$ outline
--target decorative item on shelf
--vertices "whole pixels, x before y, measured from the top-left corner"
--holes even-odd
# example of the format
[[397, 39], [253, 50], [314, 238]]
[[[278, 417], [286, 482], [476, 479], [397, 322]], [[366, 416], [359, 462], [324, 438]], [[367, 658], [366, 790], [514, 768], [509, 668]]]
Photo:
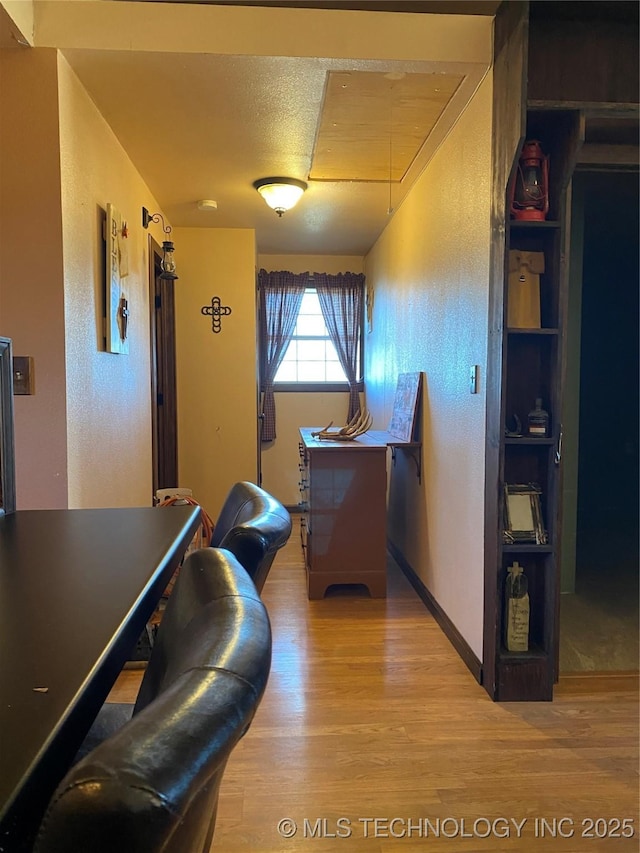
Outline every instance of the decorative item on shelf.
[[505, 430], [505, 437], [522, 437], [522, 423], [518, 415], [514, 413], [512, 416], [512, 420], [513, 428], [510, 428], [509, 424], [506, 425]]
[[547, 544], [547, 536], [544, 526], [540, 502], [541, 489], [535, 482], [526, 484], [504, 484], [504, 519], [503, 540], [505, 544], [533, 544], [542, 545]]
[[373, 422], [371, 414], [366, 409], [361, 411], [345, 426], [341, 428], [332, 430], [333, 420], [324, 429], [312, 432], [312, 436], [321, 440], [352, 441], [369, 430]]
[[220, 298], [214, 295], [211, 300], [211, 304], [208, 306], [203, 306], [201, 309], [201, 314], [212, 317], [212, 333], [221, 333], [221, 316], [228, 316], [232, 313], [232, 309], [227, 306], [222, 306]]
[[507, 567], [507, 576], [505, 590], [506, 611], [505, 616], [505, 644], [508, 651], [515, 652], [526, 652], [529, 648], [529, 638], [530, 604], [528, 592], [528, 582], [522, 568], [516, 560], [512, 565]]
[[549, 434], [549, 415], [547, 411], [542, 408], [542, 398], [535, 398], [535, 407], [528, 413], [528, 434], [533, 437], [547, 437]]
[[540, 285], [540, 276], [545, 270], [545, 260], [543, 252], [531, 252], [519, 250], [509, 250], [509, 268], [507, 302], [507, 327], [512, 328], [526, 328], [535, 329], [541, 327]]
[[510, 206], [512, 218], [522, 221], [545, 221], [549, 208], [549, 195], [548, 191], [549, 175], [549, 157], [543, 153], [539, 140], [528, 140], [524, 144], [511, 184], [510, 191], [511, 201]]
[[424, 375], [423, 372], [400, 373], [397, 382], [392, 413], [387, 431], [402, 441], [407, 442], [417, 441], [420, 433], [419, 410], [424, 382]]
[[161, 223], [163, 231], [167, 238], [162, 242], [163, 258], [161, 263], [162, 271], [159, 277], [164, 280], [177, 280], [176, 267], [173, 253], [175, 249], [174, 244], [169, 238], [172, 232], [171, 226], [165, 224], [162, 214], [158, 213], [152, 214], [144, 207], [142, 209], [142, 223], [144, 228], [147, 229], [150, 222]]
[[263, 198], [269, 207], [273, 208], [279, 217], [296, 205], [307, 188], [307, 183], [296, 179], [284, 177], [270, 177], [254, 181], [253, 186]]

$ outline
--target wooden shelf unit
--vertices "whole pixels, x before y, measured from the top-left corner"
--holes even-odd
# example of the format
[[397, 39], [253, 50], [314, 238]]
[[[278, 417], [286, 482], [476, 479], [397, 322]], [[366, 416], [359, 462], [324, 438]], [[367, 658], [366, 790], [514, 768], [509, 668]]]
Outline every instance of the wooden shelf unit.
[[[537, 139], [550, 158], [549, 177], [550, 210], [546, 221], [517, 221], [510, 218], [506, 223], [504, 292], [504, 322], [502, 330], [502, 365], [500, 399], [501, 435], [499, 441], [499, 461], [497, 570], [495, 576], [495, 631], [491, 653], [488, 657], [495, 669], [484, 682], [492, 697], [499, 701], [524, 701], [551, 700], [557, 675], [559, 584], [559, 530], [561, 417], [566, 287], [565, 246], [569, 224], [566, 189], [572, 171], [576, 142], [579, 136], [579, 113], [530, 108], [527, 114], [527, 125], [523, 140]], [[544, 271], [540, 276], [540, 328], [510, 328], [505, 324], [508, 313], [509, 250], [544, 253]], [[503, 535], [504, 503], [504, 485], [534, 483], [541, 488], [540, 503], [548, 543], [505, 543]], [[512, 653], [506, 649], [504, 621], [507, 569], [515, 560], [521, 565], [527, 578], [530, 603], [529, 651]], [[527, 417], [538, 396], [549, 415], [548, 435], [543, 438], [527, 436]], [[516, 415], [522, 424], [522, 436], [506, 435], [507, 426], [515, 423]]]
[[[492, 241], [487, 372], [487, 434], [485, 464], [485, 511], [484, 616], [482, 684], [494, 700], [551, 700], [558, 673], [559, 641], [560, 508], [562, 481], [561, 441], [566, 324], [571, 196], [569, 189], [576, 163], [636, 169], [638, 104], [637, 47], [637, 20], [626, 12], [612, 23], [609, 11], [596, 9], [570, 17], [552, 3], [501, 3], [494, 18], [492, 189], [490, 204]], [[513, 221], [510, 217], [510, 187], [524, 142], [537, 140], [549, 159], [549, 210], [544, 222]], [[545, 267], [540, 279], [540, 328], [508, 328], [508, 249], [544, 253]], [[504, 485], [536, 478], [542, 492], [541, 509], [549, 541], [544, 545], [505, 543], [503, 536]], [[529, 580], [531, 604], [528, 653], [507, 652], [503, 640], [504, 590], [507, 568], [515, 559], [522, 565]], [[538, 396], [550, 415], [550, 434], [543, 442], [504, 434], [515, 431], [513, 413], [518, 413], [526, 430], [526, 416]], [[523, 290], [520, 294], [522, 323], [533, 325], [531, 293]], [[575, 451], [574, 425], [567, 424], [567, 447]], [[611, 65], [609, 74], [601, 74], [603, 63]]]

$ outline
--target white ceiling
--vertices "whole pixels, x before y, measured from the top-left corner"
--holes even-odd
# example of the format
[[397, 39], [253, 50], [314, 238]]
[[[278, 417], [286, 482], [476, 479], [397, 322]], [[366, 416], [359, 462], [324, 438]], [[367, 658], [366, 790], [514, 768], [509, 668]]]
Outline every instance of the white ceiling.
[[[389, 208], [396, 208], [468, 102], [490, 64], [491, 17], [308, 9], [254, 8], [182, 3], [47, 0], [35, 4], [35, 44], [59, 47], [146, 182], [172, 226], [255, 228], [259, 252], [273, 254], [365, 254], [389, 221]], [[329, 72], [366, 72], [380, 73], [391, 81], [408, 74], [442, 75], [458, 75], [462, 81], [444, 105], [402, 180], [309, 180]], [[253, 180], [274, 175], [283, 175], [309, 181], [309, 188], [295, 208], [279, 218], [252, 188]], [[366, 156], [368, 121], [359, 115], [355, 126], [345, 129]], [[199, 199], [215, 199], [219, 208], [211, 213], [198, 210]], [[391, 126], [389, 146], [400, 145]], [[375, 118], [375, 102], [367, 113]]]

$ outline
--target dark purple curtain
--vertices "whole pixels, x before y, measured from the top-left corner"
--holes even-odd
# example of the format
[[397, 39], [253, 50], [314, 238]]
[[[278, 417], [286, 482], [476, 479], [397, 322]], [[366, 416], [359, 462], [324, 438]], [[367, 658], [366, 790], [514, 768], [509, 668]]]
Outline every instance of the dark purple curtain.
[[363, 274], [346, 273], [334, 275], [319, 273], [313, 273], [313, 284], [316, 288], [328, 333], [336, 349], [339, 360], [349, 383], [349, 403], [347, 423], [360, 411], [360, 403], [358, 389], [359, 349], [362, 328], [365, 278]]
[[268, 272], [263, 269], [258, 272], [258, 278], [260, 313], [261, 357], [262, 422], [261, 441], [273, 441], [276, 437], [275, 404], [273, 390], [274, 379], [292, 336], [303, 296], [308, 282], [308, 273], [297, 275], [287, 271]]

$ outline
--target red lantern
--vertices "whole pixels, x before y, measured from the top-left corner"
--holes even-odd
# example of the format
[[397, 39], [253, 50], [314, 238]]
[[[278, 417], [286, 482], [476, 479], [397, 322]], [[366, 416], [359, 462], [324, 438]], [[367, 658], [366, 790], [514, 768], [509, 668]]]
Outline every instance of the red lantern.
[[511, 194], [510, 207], [513, 218], [517, 220], [545, 220], [549, 209], [548, 184], [548, 171], [549, 157], [543, 153], [539, 140], [531, 140], [524, 143], [514, 178], [511, 185]]

